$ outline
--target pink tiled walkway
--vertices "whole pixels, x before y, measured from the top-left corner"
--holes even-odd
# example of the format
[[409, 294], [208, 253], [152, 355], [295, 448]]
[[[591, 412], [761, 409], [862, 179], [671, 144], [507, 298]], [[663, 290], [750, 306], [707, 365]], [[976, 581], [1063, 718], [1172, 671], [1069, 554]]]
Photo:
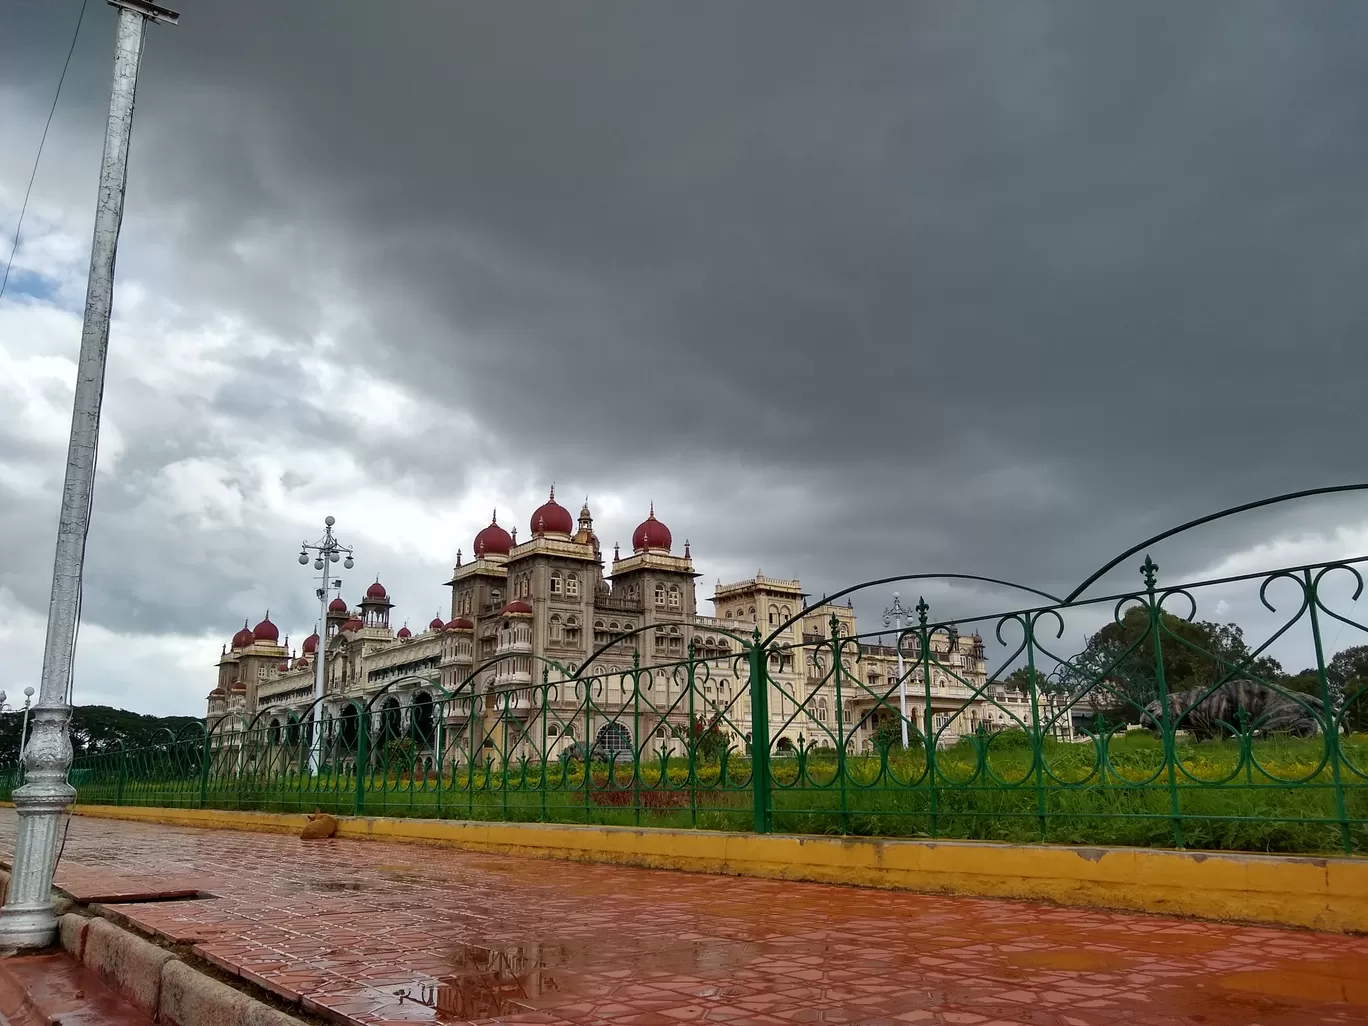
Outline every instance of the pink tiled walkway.
[[[1368, 939], [998, 902], [596, 866], [466, 853], [418, 846], [178, 829], [74, 818], [57, 879], [73, 891], [103, 898], [195, 886], [214, 898], [108, 905], [143, 929], [189, 944], [205, 959], [344, 1023], [464, 1022], [602, 1026], [687, 1023], [1005, 1026], [1295, 1026], [1368, 1023]], [[15, 817], [0, 815], [0, 838], [8, 851]]]

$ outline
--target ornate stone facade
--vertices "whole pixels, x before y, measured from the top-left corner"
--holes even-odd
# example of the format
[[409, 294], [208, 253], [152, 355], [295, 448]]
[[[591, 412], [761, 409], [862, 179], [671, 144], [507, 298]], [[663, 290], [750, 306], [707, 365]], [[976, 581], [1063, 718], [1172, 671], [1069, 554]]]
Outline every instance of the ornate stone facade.
[[[531, 737], [540, 742], [543, 712], [553, 750], [593, 737], [598, 746], [678, 750], [691, 715], [683, 694], [685, 675], [666, 665], [692, 658], [706, 662], [706, 671], [695, 675], [692, 715], [705, 720], [721, 712], [739, 747], [751, 734], [751, 706], [741, 640], [782, 628], [770, 664], [769, 737], [779, 750], [836, 738], [839, 721], [852, 751], [868, 750], [880, 725], [896, 717], [873, 696], [893, 693], [889, 703], [896, 709], [897, 658], [892, 647], [861, 644], [858, 662], [852, 649], [843, 659], [842, 694], [830, 669], [829, 632], [856, 635], [855, 612], [849, 605], [821, 605], [809, 610], [799, 580], [757, 576], [714, 588], [712, 616], [699, 613], [690, 544], [676, 556], [670, 529], [651, 512], [633, 534], [633, 552], [624, 556], [615, 545], [608, 573], [587, 502], [576, 519], [555, 501], [554, 491], [530, 519], [531, 538], [521, 543], [498, 523], [497, 512], [475, 538], [471, 560], [459, 552], [451, 579], [450, 620], [433, 619], [419, 634], [390, 628], [391, 598], [377, 580], [354, 610], [335, 598], [325, 623], [325, 716], [345, 716], [349, 705], [368, 702], [378, 714], [373, 722], [403, 727], [441, 707], [446, 746], [458, 749], [476, 721], [480, 741], [496, 750], [532, 755]], [[317, 634], [307, 637], [300, 652], [291, 654], [268, 617], [251, 630], [244, 625], [221, 655], [218, 686], [209, 695], [209, 723], [218, 730], [241, 730], [251, 723], [283, 729], [313, 701]], [[982, 638], [974, 635], [932, 642], [937, 661], [954, 672], [933, 671], [930, 691], [933, 719], [952, 738], [981, 724], [1010, 724], [1013, 714], [1030, 723], [1029, 699], [1013, 689], [993, 685], [991, 703], [968, 687], [982, 688], [986, 673]], [[613, 715], [632, 705], [632, 670], [641, 667], [641, 699], [656, 710], [648, 739], [631, 739], [631, 716]], [[920, 724], [927, 694], [917, 668], [909, 662], [909, 713]], [[585, 722], [585, 690], [591, 691], [592, 709]], [[539, 688], [544, 676], [549, 687], [544, 709]], [[443, 698], [473, 696], [474, 706]]]

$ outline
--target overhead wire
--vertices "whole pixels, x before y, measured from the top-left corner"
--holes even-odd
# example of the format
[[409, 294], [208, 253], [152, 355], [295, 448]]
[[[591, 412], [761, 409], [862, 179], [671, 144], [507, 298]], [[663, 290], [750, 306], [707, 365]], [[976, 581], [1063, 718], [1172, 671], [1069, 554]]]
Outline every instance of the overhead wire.
[[2, 299], [7, 286], [18, 247], [21, 230], [47, 136], [53, 119], [62, 88], [78, 38], [88, 0], [83, 0], [69, 49], [65, 59], [51, 106], [49, 110], [22, 203], [15, 231], [13, 244], [6, 265], [3, 278], [0, 278], [0, 299]]

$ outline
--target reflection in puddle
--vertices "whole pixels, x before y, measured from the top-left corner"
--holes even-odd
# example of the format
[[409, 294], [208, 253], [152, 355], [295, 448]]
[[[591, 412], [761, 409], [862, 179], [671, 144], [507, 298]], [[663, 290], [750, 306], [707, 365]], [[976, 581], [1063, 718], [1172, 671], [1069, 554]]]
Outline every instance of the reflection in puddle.
[[1304, 964], [1294, 969], [1260, 970], [1228, 974], [1220, 978], [1220, 984], [1224, 989], [1276, 999], [1280, 998], [1311, 1002], [1332, 1002], [1368, 1007], [1368, 980], [1364, 980], [1363, 966], [1345, 966]]
[[1134, 961], [1122, 954], [1103, 952], [1073, 951], [1047, 951], [1009, 954], [1007, 961], [1017, 967], [1060, 971], [1099, 972], [1125, 970], [1133, 967]]
[[350, 891], [358, 891], [364, 889], [365, 885], [357, 881], [351, 880], [323, 880], [314, 882], [312, 886], [314, 890], [327, 892]]
[[629, 953], [589, 944], [539, 943], [501, 946], [468, 944], [457, 949], [452, 956], [452, 972], [438, 981], [404, 992], [404, 999], [432, 1008], [440, 1019], [464, 1020], [481, 1019], [534, 1008], [548, 1008], [565, 999], [573, 990], [574, 976], [564, 973], [611, 960], [615, 968], [663, 972], [716, 972], [746, 961], [755, 955], [754, 945], [711, 941], [672, 946], [654, 951]]

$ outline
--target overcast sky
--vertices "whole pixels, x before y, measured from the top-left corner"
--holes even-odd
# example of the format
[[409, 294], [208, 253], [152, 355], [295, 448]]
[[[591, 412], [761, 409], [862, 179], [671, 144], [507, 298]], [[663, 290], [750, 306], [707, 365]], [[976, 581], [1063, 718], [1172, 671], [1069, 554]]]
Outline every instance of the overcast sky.
[[[1011, 1], [595, 0], [591, 3], [180, 0], [181, 25], [150, 27], [135, 120], [75, 698], [153, 712], [202, 713], [220, 643], [267, 610], [296, 643], [314, 626], [312, 583], [294, 556], [330, 513], [359, 556], [345, 591], [353, 600], [377, 573], [414, 627], [450, 604], [442, 582], [494, 507], [521, 532], [551, 483], [571, 511], [588, 495], [605, 545], [628, 540], [650, 501], [697, 560], [703, 598], [718, 577], [799, 576], [814, 594], [897, 572], [971, 572], [1064, 592], [1120, 550], [1185, 519], [1282, 491], [1365, 480], [1368, 73], [1361, 54], [1368, 9], [1355, 3]], [[12, 694], [37, 682], [112, 53], [114, 9], [90, 1], [44, 151], [0, 318], [0, 685]], [[6, 253], [81, 0], [0, 0], [0, 257]], [[1155, 550], [1166, 579], [1368, 551], [1368, 496], [1231, 520]], [[1008, 595], [909, 584], [956, 614], [1012, 607]], [[1200, 612], [1261, 628], [1248, 588]], [[892, 597], [885, 587], [855, 598], [866, 628]], [[1290, 664], [1306, 661], [1305, 637], [1276, 648]], [[1133, 559], [1103, 589], [1138, 583]]]

